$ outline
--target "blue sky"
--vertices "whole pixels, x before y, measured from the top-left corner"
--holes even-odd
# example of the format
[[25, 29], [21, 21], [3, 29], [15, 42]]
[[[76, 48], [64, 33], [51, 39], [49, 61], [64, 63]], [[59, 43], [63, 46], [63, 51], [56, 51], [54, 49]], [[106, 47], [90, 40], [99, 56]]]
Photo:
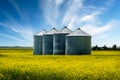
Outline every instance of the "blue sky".
[[118, 44], [116, 45], [120, 46], [120, 36], [119, 38], [120, 32], [120, 4], [119, 6], [120, 0], [0, 0], [0, 46], [33, 46], [33, 35], [36, 33], [42, 31], [40, 30], [46, 29], [48, 32], [51, 28], [55, 27], [59, 30], [65, 26], [67, 26], [74, 31], [75, 29], [80, 28], [88, 33], [92, 35], [92, 46], [97, 45], [102, 46], [104, 45], [111, 46], [114, 44]]

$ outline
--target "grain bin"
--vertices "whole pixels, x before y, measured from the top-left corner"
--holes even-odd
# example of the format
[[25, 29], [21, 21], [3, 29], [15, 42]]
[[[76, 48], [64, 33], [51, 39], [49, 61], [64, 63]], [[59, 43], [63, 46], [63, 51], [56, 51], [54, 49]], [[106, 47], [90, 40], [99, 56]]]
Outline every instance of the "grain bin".
[[53, 29], [43, 35], [43, 54], [53, 54], [53, 34], [57, 32], [57, 31], [54, 27]]
[[65, 27], [60, 31], [58, 32], [53, 35], [53, 54], [65, 54], [65, 43], [66, 35], [67, 35], [72, 32], [71, 30], [66, 27]]
[[70, 34], [66, 36], [66, 53], [72, 55], [86, 54], [90, 54], [91, 52], [91, 36], [85, 32], [83, 31], [79, 28], [77, 30], [72, 33], [70, 33]]
[[43, 47], [42, 49], [43, 43], [43, 34], [47, 33], [46, 32], [45, 30], [42, 31], [34, 35], [34, 51], [33, 52], [36, 56], [38, 54], [42, 54]]

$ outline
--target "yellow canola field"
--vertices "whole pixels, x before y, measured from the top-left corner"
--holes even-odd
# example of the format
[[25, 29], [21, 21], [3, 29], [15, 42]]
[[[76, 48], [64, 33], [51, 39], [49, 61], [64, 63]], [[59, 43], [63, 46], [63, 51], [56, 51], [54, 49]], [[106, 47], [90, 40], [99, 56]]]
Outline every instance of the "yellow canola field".
[[31, 49], [1, 49], [0, 52], [0, 80], [120, 80], [120, 52], [119, 50], [113, 51], [112, 50], [106, 51], [92, 51], [92, 54], [90, 55], [50, 55], [33, 55], [33, 50]]

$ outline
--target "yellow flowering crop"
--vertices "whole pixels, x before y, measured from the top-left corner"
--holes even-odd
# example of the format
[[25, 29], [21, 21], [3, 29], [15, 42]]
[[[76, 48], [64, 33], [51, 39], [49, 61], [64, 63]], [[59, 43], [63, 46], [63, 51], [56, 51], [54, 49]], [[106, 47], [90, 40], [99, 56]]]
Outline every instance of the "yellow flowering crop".
[[92, 54], [90, 55], [51, 55], [33, 55], [32, 49], [11, 49], [7, 50], [0, 50], [0, 80], [120, 80], [120, 51], [111, 51], [113, 50], [107, 51], [92, 51]]

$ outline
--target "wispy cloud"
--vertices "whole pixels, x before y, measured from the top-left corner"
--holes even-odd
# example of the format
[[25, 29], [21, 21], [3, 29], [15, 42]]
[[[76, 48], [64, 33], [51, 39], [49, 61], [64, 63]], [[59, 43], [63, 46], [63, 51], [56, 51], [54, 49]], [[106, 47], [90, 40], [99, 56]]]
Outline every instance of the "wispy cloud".
[[[18, 37], [6, 34], [4, 34], [0, 33], [0, 37], [1, 36], [11, 39], [10, 41], [9, 39], [9, 44], [11, 41], [11, 40], [16, 43], [13, 44], [12, 45], [16, 46], [14, 45], [25, 46], [33, 46], [33, 41], [27, 41]], [[16, 42], [17, 40], [17, 44]], [[8, 42], [7, 41], [7, 43], [8, 43]], [[8, 45], [7, 44], [7, 46], [8, 46]]]
[[6, 37], [11, 39], [16, 40], [20, 42], [24, 42], [25, 41], [21, 39], [14, 36], [3, 34], [0, 33], [0, 36]]
[[[57, 26], [57, 19], [61, 19], [60, 26], [60, 27], [63, 26], [67, 26], [71, 29], [76, 29], [77, 27], [81, 27], [83, 30], [96, 37], [98, 35], [103, 36], [108, 34], [105, 32], [109, 31], [115, 27], [115, 24], [119, 21], [114, 20], [114, 19], [109, 21], [105, 23], [104, 21], [104, 24], [100, 18], [101, 14], [103, 14], [107, 9], [108, 11], [108, 8], [112, 6], [111, 2], [112, 3], [115, 1], [113, 0], [108, 1], [110, 2], [106, 1], [103, 1], [103, 2], [102, 6], [95, 7], [97, 6], [93, 5], [83, 5], [85, 4], [85, 0], [70, 0], [66, 1], [66, 2], [65, 4], [63, 0], [47, 0], [49, 1], [44, 0], [47, 1], [44, 3], [48, 5], [45, 7], [44, 5], [43, 9], [44, 7], [44, 14], [45, 18], [49, 24], [53, 26]], [[63, 6], [63, 5], [60, 4], [64, 4], [64, 5], [64, 11], [60, 10], [59, 7]], [[60, 14], [63, 14], [63, 16], [60, 16]], [[102, 37], [100, 38], [104, 38], [106, 37]]]
[[1, 22], [0, 23], [1, 26], [6, 28], [12, 31], [12, 33], [16, 34], [18, 35], [9, 35], [9, 32], [5, 33], [7, 34], [0, 33], [1, 36], [6, 37], [11, 39], [16, 40], [19, 42], [17, 43], [22, 43], [26, 45], [29, 45], [30, 43], [30, 46], [33, 40], [33, 28], [32, 30], [33, 25], [32, 27], [28, 19], [28, 18], [23, 10], [21, 10], [21, 9], [18, 4], [17, 4], [15, 0], [9, 0], [10, 4], [13, 6], [16, 11], [16, 14], [17, 12], [19, 17], [20, 17], [21, 21], [22, 22], [19, 22], [20, 20], [16, 19], [13, 15], [12, 17], [8, 12], [4, 11], [6, 10], [2, 11], [2, 12], [6, 19], [5, 20], [7, 21]]
[[75, 20], [76, 22], [79, 16], [80, 19], [81, 15], [78, 15], [80, 10], [82, 9], [83, 0], [69, 0], [67, 3], [66, 11], [62, 21], [61, 24], [62, 25], [68, 25], [69, 28], [74, 28], [72, 26], [76, 25], [75, 24]]
[[55, 0], [56, 4], [58, 5], [62, 4], [64, 0]]
[[95, 11], [94, 13], [83, 16], [80, 20], [82, 22], [91, 22], [96, 21], [97, 17], [101, 12], [99, 11]]
[[23, 36], [23, 38], [29, 40], [30, 41], [34, 40], [32, 39], [33, 35], [33, 30], [31, 29], [31, 25], [27, 24], [28, 25], [21, 24], [18, 22], [6, 12], [4, 10], [3, 14], [4, 13], [7, 19], [5, 22], [0, 22], [0, 26], [1, 25], [7, 28], [8, 28], [14, 32], [19, 34], [19, 36], [20, 34], [22, 38]]
[[15, 9], [18, 14], [23, 22], [18, 22], [14, 17], [7, 13], [8, 12], [3, 11], [3, 13], [6, 17], [6, 21], [4, 22], [0, 22], [0, 26], [1, 25], [5, 27], [8, 28], [14, 32], [18, 34], [25, 39], [31, 41], [33, 40], [33, 32], [32, 27], [28, 20], [26, 15], [25, 15], [23, 10], [21, 10], [19, 6], [15, 1], [16, 0], [9, 0], [9, 1], [11, 4]]
[[17, 33], [23, 37], [24, 38], [30, 41], [32, 41], [33, 31], [28, 28], [27, 29], [28, 25], [27, 27], [21, 25], [17, 23], [16, 24], [12, 24], [8, 22], [9, 23], [0, 23], [0, 25], [4, 26], [4, 27], [8, 28], [16, 33]]
[[110, 30], [115, 27], [116, 27], [116, 20], [113, 20], [104, 25], [100, 26], [93, 24], [87, 24], [81, 27], [83, 30], [94, 36], [95, 35], [99, 35], [104, 33]]
[[28, 16], [23, 12], [25, 11], [21, 10], [17, 3], [16, 4], [15, 0], [9, 0], [9, 2], [13, 5], [16, 10], [16, 11], [21, 18], [21, 20], [25, 21], [25, 22], [29, 23], [29, 22], [26, 16]]
[[[40, 7], [44, 8], [43, 9], [44, 16], [46, 20], [46, 22], [50, 24], [51, 26], [55, 27], [57, 24], [57, 19], [59, 15], [58, 6], [59, 5], [64, 1], [62, 0], [44, 0], [42, 5], [42, 7], [40, 3]], [[45, 7], [45, 5], [46, 5], [46, 6]]]

